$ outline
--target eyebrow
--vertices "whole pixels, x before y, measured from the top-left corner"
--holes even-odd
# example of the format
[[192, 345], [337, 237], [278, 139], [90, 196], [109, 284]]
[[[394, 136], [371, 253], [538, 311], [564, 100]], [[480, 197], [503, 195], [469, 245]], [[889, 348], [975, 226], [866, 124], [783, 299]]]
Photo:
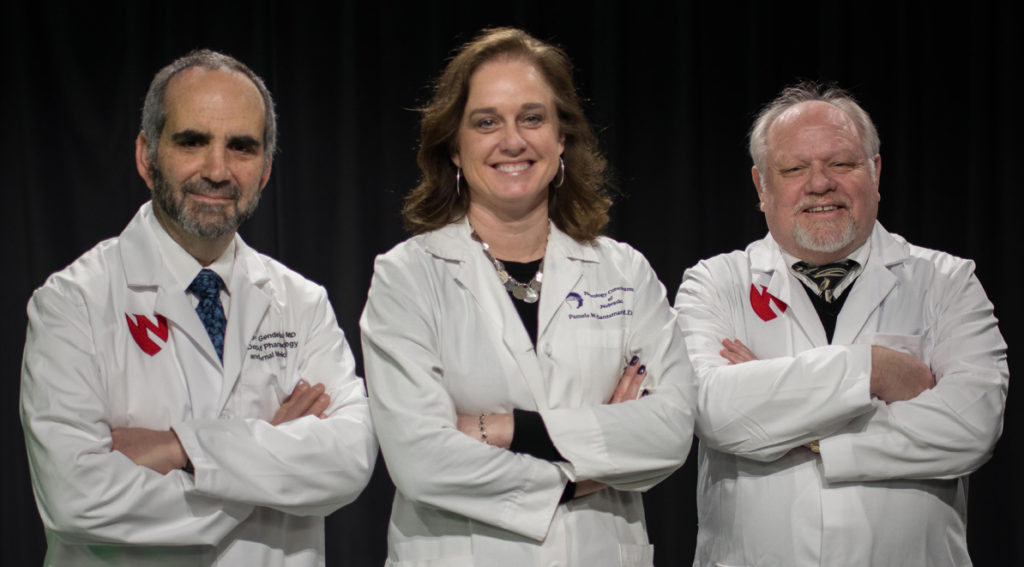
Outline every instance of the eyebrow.
[[[176, 144], [206, 144], [210, 142], [212, 138], [211, 134], [191, 129], [187, 129], [171, 135], [171, 140]], [[246, 135], [238, 135], [228, 137], [228, 145], [254, 150], [261, 147], [261, 142], [252, 136]]]
[[200, 143], [208, 143], [211, 138], [210, 134], [191, 129], [187, 129], [171, 135], [171, 141], [177, 144]]
[[261, 141], [249, 135], [240, 135], [238, 136], [231, 136], [228, 140], [228, 145], [231, 146], [243, 147], [249, 150], [257, 150], [262, 146]]
[[[498, 112], [496, 107], [486, 107], [484, 108], [474, 109], [469, 112], [468, 116], [473, 116], [477, 114], [497, 114]], [[531, 103], [524, 103], [521, 107], [520, 111], [541, 109], [546, 111], [546, 105], [538, 102]]]

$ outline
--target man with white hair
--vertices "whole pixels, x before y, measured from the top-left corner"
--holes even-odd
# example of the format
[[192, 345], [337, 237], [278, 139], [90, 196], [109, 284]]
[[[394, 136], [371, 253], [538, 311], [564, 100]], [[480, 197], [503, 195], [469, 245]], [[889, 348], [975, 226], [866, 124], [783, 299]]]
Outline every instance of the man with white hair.
[[752, 177], [770, 233], [747, 248], [705, 260], [686, 271], [675, 304], [699, 384], [696, 431], [700, 438], [698, 483], [699, 531], [695, 565], [864, 566], [902, 565], [969, 566], [965, 532], [967, 476], [988, 460], [1001, 431], [1008, 376], [1004, 343], [991, 307], [970, 261], [911, 245], [877, 223], [881, 166], [878, 135], [869, 115], [843, 90], [802, 83], [786, 89], [758, 115], [750, 135]]

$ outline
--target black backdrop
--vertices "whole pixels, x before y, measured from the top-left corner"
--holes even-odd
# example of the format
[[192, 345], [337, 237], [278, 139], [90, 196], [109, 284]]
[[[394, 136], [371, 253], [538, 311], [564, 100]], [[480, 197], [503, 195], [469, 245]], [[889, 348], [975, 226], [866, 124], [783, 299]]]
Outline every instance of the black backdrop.
[[[144, 92], [155, 70], [194, 47], [208, 47], [234, 54], [264, 76], [278, 103], [281, 148], [259, 212], [241, 231], [248, 242], [326, 286], [342, 325], [359, 357], [358, 322], [375, 257], [403, 238], [398, 213], [402, 196], [416, 182], [417, 113], [450, 50], [486, 25], [516, 25], [565, 47], [578, 67], [577, 80], [621, 188], [609, 233], [644, 252], [673, 296], [683, 270], [703, 257], [737, 248], [766, 232], [749, 177], [744, 135], [757, 108], [795, 78], [834, 80], [853, 90], [876, 120], [883, 142], [881, 222], [914, 242], [975, 259], [1009, 345], [1021, 336], [1019, 270], [1003, 268], [1023, 241], [1019, 182], [1022, 121], [1017, 97], [1024, 50], [1016, 3], [979, 2], [947, 9], [930, 2], [843, 3], [823, 2], [556, 2], [548, 0], [497, 6], [482, 2], [272, 3], [127, 3], [117, 6], [31, 2], [0, 8], [3, 134], [0, 161], [7, 221], [1, 223], [4, 273], [0, 413], [3, 495], [0, 517], [0, 564], [38, 565], [46, 547], [32, 497], [17, 412], [19, 364], [26, 320], [24, 306], [33, 289], [100, 239], [118, 234], [148, 194], [133, 165], [133, 142]], [[1004, 433], [992, 460], [971, 478], [969, 543], [976, 565], [1024, 565], [1024, 491], [1014, 481], [1022, 425], [1017, 398], [1009, 398]], [[381, 462], [360, 500], [327, 519], [328, 565], [382, 565], [392, 487]], [[695, 468], [691, 459], [683, 469], [647, 495], [648, 524], [660, 567], [691, 563], [696, 527], [694, 502]]]

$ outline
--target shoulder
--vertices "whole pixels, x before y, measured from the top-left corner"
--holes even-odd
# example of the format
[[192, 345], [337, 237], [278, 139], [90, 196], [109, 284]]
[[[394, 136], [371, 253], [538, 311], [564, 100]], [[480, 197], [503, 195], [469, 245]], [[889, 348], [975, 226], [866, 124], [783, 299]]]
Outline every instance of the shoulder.
[[740, 280], [745, 282], [750, 280], [753, 269], [753, 258], [762, 252], [762, 241], [756, 241], [743, 250], [735, 250], [703, 259], [685, 271], [683, 281], [697, 277], [702, 274], [713, 279], [719, 284]]
[[374, 270], [375, 277], [383, 274], [401, 272], [420, 275], [441, 269], [448, 264], [462, 262], [468, 255], [473, 246], [479, 247], [479, 244], [472, 242], [467, 231], [460, 230], [460, 225], [455, 223], [433, 231], [413, 236], [399, 243], [386, 252], [376, 256]]
[[243, 245], [237, 258], [235, 269], [244, 270], [253, 283], [272, 295], [278, 296], [279, 301], [296, 307], [306, 304], [321, 304], [327, 301], [327, 293], [324, 287], [287, 266], [280, 261]]
[[878, 227], [880, 233], [877, 241], [882, 245], [879, 251], [880, 258], [899, 278], [918, 281], [929, 280], [938, 283], [939, 280], [961, 279], [968, 278], [974, 274], [975, 265], [973, 261], [946, 252], [912, 244], [898, 234], [890, 233]]
[[124, 279], [120, 250], [120, 238], [116, 237], [102, 241], [64, 268], [50, 275], [43, 284], [33, 293], [33, 301], [38, 301], [37, 297], [60, 296], [74, 302], [85, 302], [91, 297], [106, 293], [114, 279]]

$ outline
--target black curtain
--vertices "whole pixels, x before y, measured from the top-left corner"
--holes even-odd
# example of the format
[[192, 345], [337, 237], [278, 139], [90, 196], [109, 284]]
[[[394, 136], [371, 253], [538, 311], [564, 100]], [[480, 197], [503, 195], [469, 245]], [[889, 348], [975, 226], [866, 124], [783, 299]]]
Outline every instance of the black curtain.
[[[451, 50], [487, 25], [514, 25], [565, 47], [577, 66], [577, 82], [617, 178], [620, 192], [608, 233], [645, 253], [673, 297], [684, 269], [704, 257], [742, 247], [766, 231], [751, 182], [744, 138], [754, 112], [783, 86], [799, 78], [833, 80], [854, 91], [877, 122], [883, 143], [881, 222], [915, 243], [975, 259], [1010, 346], [1021, 336], [1019, 273], [1004, 267], [1024, 240], [1019, 182], [1022, 121], [1017, 98], [1024, 46], [1016, 2], [981, 2], [943, 7], [931, 2], [561, 2], [534, 0], [503, 5], [473, 1], [299, 3], [76, 3], [24, 2], [1, 7], [3, 150], [0, 154], [8, 219], [0, 228], [4, 244], [2, 371], [0, 420], [4, 511], [0, 516], [0, 564], [37, 565], [46, 548], [31, 491], [17, 407], [26, 302], [35, 287], [101, 239], [117, 235], [149, 194], [135, 171], [132, 154], [144, 92], [157, 69], [193, 48], [210, 47], [239, 57], [265, 78], [278, 103], [281, 147], [260, 209], [241, 231], [249, 243], [326, 286], [356, 355], [360, 356], [357, 324], [370, 279], [373, 257], [405, 238], [398, 213], [403, 195], [416, 183], [417, 112]], [[969, 544], [976, 565], [1024, 564], [1024, 492], [1013, 479], [1021, 433], [1020, 402], [1010, 396], [1002, 438], [991, 461], [971, 477]], [[382, 461], [363, 496], [328, 519], [328, 565], [382, 565], [392, 488]], [[696, 530], [694, 455], [681, 470], [646, 496], [648, 526], [659, 566], [691, 564]]]

